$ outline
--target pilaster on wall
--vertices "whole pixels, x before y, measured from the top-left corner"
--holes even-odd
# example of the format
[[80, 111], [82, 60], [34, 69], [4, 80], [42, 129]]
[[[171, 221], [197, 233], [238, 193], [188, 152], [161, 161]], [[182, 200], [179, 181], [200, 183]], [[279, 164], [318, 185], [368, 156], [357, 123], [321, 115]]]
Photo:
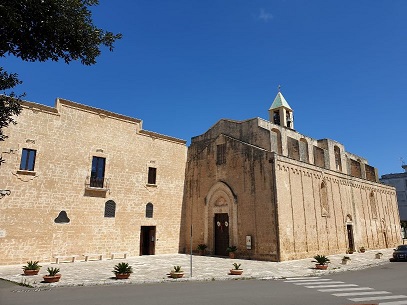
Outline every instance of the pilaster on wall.
[[[354, 232], [354, 241], [356, 247], [364, 246], [370, 249], [390, 247], [400, 242], [400, 235], [397, 230], [398, 225], [397, 208], [394, 189], [377, 183], [349, 176], [333, 171], [302, 163], [280, 156], [276, 156], [276, 172], [279, 232], [281, 260], [304, 258], [320, 253], [331, 254], [345, 252], [348, 247], [348, 238], [346, 230], [346, 225], [349, 219], [358, 219], [358, 222], [353, 222]], [[379, 206], [376, 220], [371, 211], [372, 207], [370, 196], [371, 191], [388, 199], [374, 201]], [[327, 207], [323, 206], [321, 185], [326, 185]], [[385, 219], [384, 225], [380, 223], [380, 219]]]

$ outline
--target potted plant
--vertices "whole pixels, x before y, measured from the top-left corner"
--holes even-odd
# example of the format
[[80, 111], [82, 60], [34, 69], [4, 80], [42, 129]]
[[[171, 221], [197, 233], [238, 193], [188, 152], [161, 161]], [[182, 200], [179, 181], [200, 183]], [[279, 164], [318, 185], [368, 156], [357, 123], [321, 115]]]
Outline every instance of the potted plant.
[[344, 256], [342, 259], [342, 264], [345, 265], [349, 264], [351, 260], [349, 256]]
[[326, 270], [328, 266], [327, 264], [331, 262], [330, 261], [326, 256], [322, 255], [318, 255], [314, 256], [314, 258], [316, 260], [312, 261], [318, 263], [315, 266], [317, 269]]
[[30, 276], [31, 275], [36, 275], [38, 274], [40, 269], [42, 266], [39, 265], [39, 261], [28, 261], [26, 265], [24, 266], [23, 267], [24, 275]]
[[232, 269], [230, 269], [230, 274], [233, 275], [241, 275], [243, 273], [243, 269], [240, 268], [241, 264], [233, 263], [234, 268]]
[[383, 253], [379, 252], [375, 254], [375, 258], [377, 259], [381, 259], [383, 255]]
[[198, 244], [197, 248], [199, 252], [199, 255], [203, 256], [204, 254], [205, 256], [205, 250], [207, 247], [207, 245], [205, 244]]
[[57, 282], [60, 280], [61, 276], [61, 274], [59, 274], [60, 270], [59, 268], [49, 267], [47, 268], [48, 274], [43, 276], [44, 282], [49, 283]]
[[114, 266], [114, 270], [112, 271], [115, 275], [117, 280], [118, 279], [128, 279], [131, 273], [133, 273], [132, 265], [131, 267], [128, 263], [122, 262], [120, 263], [119, 263]]
[[173, 266], [173, 268], [170, 272], [170, 277], [175, 278], [182, 278], [184, 274], [184, 271], [181, 270], [181, 266]]
[[354, 250], [352, 248], [348, 248], [346, 252], [348, 254], [353, 254]]
[[363, 246], [359, 248], [359, 250], [361, 253], [365, 253], [366, 250], [365, 247], [364, 248]]
[[231, 259], [234, 259], [235, 257], [235, 252], [237, 251], [237, 247], [235, 246], [229, 246], [226, 250], [226, 251]]

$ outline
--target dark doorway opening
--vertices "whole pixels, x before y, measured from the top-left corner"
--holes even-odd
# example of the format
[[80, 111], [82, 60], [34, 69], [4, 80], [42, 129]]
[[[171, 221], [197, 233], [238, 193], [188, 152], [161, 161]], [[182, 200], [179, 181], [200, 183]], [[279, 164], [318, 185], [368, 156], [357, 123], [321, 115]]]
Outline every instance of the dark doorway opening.
[[353, 226], [350, 224], [347, 224], [347, 228], [348, 242], [348, 249], [355, 250], [354, 247], [353, 229]]
[[215, 250], [214, 248], [215, 255], [223, 256], [227, 256], [228, 255], [226, 250], [229, 246], [229, 218], [227, 213], [217, 213], [219, 214], [215, 214], [214, 220], [215, 240]]
[[140, 236], [140, 255], [154, 255], [155, 253], [155, 239], [156, 227], [154, 226], [143, 226], [141, 227]]

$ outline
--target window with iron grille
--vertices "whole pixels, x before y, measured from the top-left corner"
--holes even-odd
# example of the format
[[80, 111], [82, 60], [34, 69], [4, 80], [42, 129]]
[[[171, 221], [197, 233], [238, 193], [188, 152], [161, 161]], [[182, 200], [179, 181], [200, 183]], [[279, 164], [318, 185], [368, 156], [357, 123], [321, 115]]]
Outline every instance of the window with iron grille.
[[217, 145], [217, 165], [224, 164], [226, 163], [226, 143], [224, 144]]
[[157, 169], [153, 167], [149, 167], [148, 170], [148, 184], [156, 184], [156, 177]]
[[105, 204], [104, 218], [105, 217], [107, 217], [114, 218], [115, 216], [116, 203], [114, 201], [110, 200], [108, 200]]
[[36, 150], [23, 148], [21, 158], [20, 166], [20, 170], [34, 171], [35, 162], [36, 156]]
[[146, 204], [146, 218], [153, 218], [153, 204], [150, 202]]

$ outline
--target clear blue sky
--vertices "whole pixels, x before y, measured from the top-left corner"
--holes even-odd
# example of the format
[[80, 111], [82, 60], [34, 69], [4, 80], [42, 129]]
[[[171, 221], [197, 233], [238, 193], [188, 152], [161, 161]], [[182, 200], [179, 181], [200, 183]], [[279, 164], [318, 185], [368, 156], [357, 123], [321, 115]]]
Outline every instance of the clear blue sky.
[[75, 63], [67, 65], [62, 62], [29, 63], [10, 57], [1, 59], [0, 63], [10, 72], [17, 72], [24, 83], [16, 89], [27, 93], [26, 100], [53, 106], [55, 98], [59, 97], [141, 119], [145, 129], [188, 140], [192, 137], [201, 134], [222, 118], [241, 120], [257, 117], [268, 119], [268, 109], [277, 93], [277, 86], [281, 84], [283, 94], [294, 111], [296, 131], [316, 139], [329, 138], [343, 143], [347, 151], [364, 157], [383, 174], [402, 171], [400, 157], [407, 161], [406, 121], [407, 81], [407, 0], [311, 0], [133, 0], [102, 1], [94, 10], [94, 22], [100, 27], [123, 34], [123, 39], [117, 43], [113, 53], [105, 49], [95, 66], [88, 67]]

